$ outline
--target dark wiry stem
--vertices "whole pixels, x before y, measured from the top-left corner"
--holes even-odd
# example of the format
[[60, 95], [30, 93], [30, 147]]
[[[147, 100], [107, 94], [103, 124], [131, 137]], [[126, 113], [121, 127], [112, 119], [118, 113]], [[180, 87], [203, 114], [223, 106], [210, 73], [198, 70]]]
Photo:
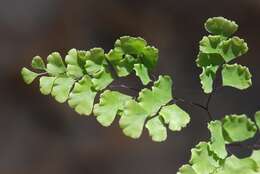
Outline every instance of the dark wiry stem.
[[113, 88], [121, 88], [131, 90], [138, 93], [140, 91], [138, 89], [124, 85], [125, 84], [121, 84], [119, 85], [111, 85], [108, 87]]
[[189, 101], [187, 101], [181, 98], [174, 97], [174, 100], [184, 103], [188, 104], [189, 105], [198, 107], [204, 110], [206, 109], [205, 106], [201, 105], [201, 104]]
[[[205, 106], [201, 104], [197, 103], [184, 100], [185, 99], [175, 97], [174, 99], [177, 101], [188, 104], [192, 106], [194, 106], [202, 109], [207, 112], [209, 119], [209, 120], [213, 120], [213, 119], [209, 110], [208, 105]], [[209, 99], [208, 101], [210, 101]]]
[[231, 143], [233, 144], [229, 144], [228, 146], [233, 147], [239, 147], [250, 150], [259, 150], [260, 148], [260, 144], [244, 145], [246, 144], [238, 143]]
[[214, 90], [212, 93], [210, 93], [206, 103], [206, 107], [205, 105], [207, 113], [209, 118], [209, 120], [213, 120], [213, 118], [210, 112], [209, 108], [211, 100], [214, 94]]

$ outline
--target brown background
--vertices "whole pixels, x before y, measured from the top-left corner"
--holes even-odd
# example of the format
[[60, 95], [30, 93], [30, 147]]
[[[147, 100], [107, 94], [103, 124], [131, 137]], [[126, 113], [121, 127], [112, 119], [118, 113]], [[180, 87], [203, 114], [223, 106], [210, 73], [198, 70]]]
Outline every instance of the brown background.
[[0, 97], [0, 174], [80, 174], [86, 173], [127, 174], [162, 174], [176, 173], [181, 164], [186, 163], [190, 155], [190, 148], [202, 140], [206, 140], [209, 134], [206, 127], [206, 114], [201, 110], [187, 106], [182, 106], [191, 113], [192, 123], [180, 133], [169, 133], [169, 137], [165, 143], [153, 143], [145, 132], [140, 140], [132, 140], [124, 136], [116, 123], [111, 128], [103, 128], [96, 121], [94, 117], [79, 116], [65, 104], [58, 104], [52, 98], [40, 95], [37, 82], [27, 87], [20, 78], [19, 72], [22, 66], [28, 66], [33, 56], [38, 54], [45, 57], [52, 51], [59, 51], [64, 55], [70, 48], [87, 49], [98, 46], [103, 47], [107, 52], [112, 46], [117, 37], [124, 35], [141, 36], [160, 49], [160, 60], [155, 72], [162, 74], [170, 74], [174, 79], [175, 96], [202, 103], [206, 101], [206, 96], [202, 93], [198, 77], [200, 71], [195, 65], [194, 61], [198, 52], [198, 42], [206, 33], [203, 27], [203, 23], [208, 17], [217, 16], [223, 16], [237, 21], [241, 25], [237, 34], [247, 40], [250, 50], [248, 54], [238, 59], [239, 63], [249, 66], [253, 74], [254, 86], [248, 90], [242, 92], [229, 88], [223, 89], [214, 97], [210, 108], [215, 118], [219, 118], [231, 113], [244, 113], [251, 114], [259, 108], [260, 68], [260, 0], [177, 0], [154, 1], [142, 0], [114, 0], [108, 1], [87, 0], [0, 0]]

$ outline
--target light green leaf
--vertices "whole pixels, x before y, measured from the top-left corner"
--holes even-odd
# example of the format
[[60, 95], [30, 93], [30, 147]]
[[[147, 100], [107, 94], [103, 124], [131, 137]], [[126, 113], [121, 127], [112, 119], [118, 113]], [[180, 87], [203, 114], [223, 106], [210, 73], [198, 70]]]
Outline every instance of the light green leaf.
[[225, 133], [224, 132], [224, 137], [225, 139], [228, 143], [239, 142], [246, 140], [253, 137], [255, 134], [257, 130], [256, 125], [245, 115], [244, 114], [240, 115], [235, 115], [235, 114], [233, 115], [227, 115], [222, 121], [223, 129]]
[[121, 128], [122, 128], [125, 135], [130, 137], [136, 139], [140, 137], [142, 132], [145, 120], [146, 119], [148, 115], [146, 111], [147, 110], [144, 110], [142, 106], [135, 101], [133, 100], [131, 100], [127, 102], [125, 107], [122, 113], [122, 115], [119, 122]]
[[159, 79], [155, 82], [153, 88], [152, 86], [152, 90], [148, 89], [144, 89], [139, 93], [138, 102], [134, 101], [127, 102], [126, 106], [123, 111], [122, 116], [120, 120], [120, 127], [123, 128], [123, 132], [128, 136], [129, 136], [133, 138], [139, 138], [142, 132], [144, 123], [147, 117], [155, 115], [163, 105], [167, 104], [172, 98], [171, 88], [172, 84], [171, 78], [168, 76], [159, 76]]
[[143, 56], [141, 57], [142, 61], [146, 67], [150, 70], [152, 70], [156, 65], [158, 60], [159, 54], [159, 53], [158, 49], [152, 46], [146, 46], [144, 50], [143, 51]]
[[112, 75], [109, 71], [108, 68], [104, 67], [105, 68], [98, 73], [94, 75], [92, 79], [93, 87], [98, 91], [105, 89], [108, 85], [112, 83], [114, 79], [113, 79]]
[[113, 80], [112, 74], [109, 71], [108, 66], [104, 52], [104, 50], [100, 48], [94, 48], [89, 51], [88, 51], [86, 55], [87, 59], [85, 64], [85, 68], [88, 74], [89, 74], [93, 77], [92, 80], [94, 87], [97, 90], [102, 90], [108, 86]]
[[68, 99], [71, 88], [72, 88], [75, 81], [72, 78], [64, 76], [62, 77], [57, 77], [57, 78], [54, 82], [52, 92], [51, 90], [51, 94], [56, 100], [57, 101], [61, 103], [64, 103]]
[[98, 73], [103, 69], [103, 65], [101, 64], [102, 65], [97, 64], [93, 61], [91, 60], [87, 60], [85, 66], [86, 69], [88, 74], [92, 76]]
[[123, 53], [130, 54], [135, 54], [137, 55], [142, 53], [144, 49], [147, 44], [145, 40], [140, 37], [134, 37], [126, 36], [122, 36], [124, 37], [119, 37], [121, 38], [117, 40], [115, 44], [115, 47], [120, 47], [125, 52]]
[[238, 25], [233, 21], [228, 20], [223, 17], [213, 17], [208, 19], [205, 24], [205, 28], [208, 32], [216, 35], [220, 35], [227, 36], [227, 37], [232, 35], [237, 31], [238, 27]]
[[223, 136], [222, 123], [219, 121], [213, 121], [208, 124], [208, 129], [210, 130], [211, 134], [211, 143], [209, 144], [210, 150], [214, 152], [218, 157], [222, 159], [226, 158], [227, 154], [226, 148], [225, 145], [225, 141]]
[[220, 50], [218, 48], [219, 44], [227, 38], [220, 35], [210, 35], [208, 36], [204, 36], [202, 40], [200, 42], [200, 50], [203, 54], [204, 53], [208, 54], [215, 53], [219, 54], [220, 52]]
[[40, 70], [45, 70], [46, 68], [44, 63], [41, 57], [39, 56], [35, 56], [33, 59], [31, 64], [32, 68]]
[[213, 90], [213, 85], [216, 75], [217, 69], [218, 71], [218, 66], [213, 66], [209, 65], [211, 66], [203, 67], [203, 70], [201, 74], [200, 75], [201, 84], [203, 89], [206, 94], [207, 92], [207, 94], [212, 92]]
[[[227, 40], [226, 39], [225, 37], [219, 35], [215, 36], [204, 36], [202, 40], [200, 42], [200, 52], [206, 54], [208, 55], [198, 55], [198, 59], [199, 59], [197, 63], [200, 65], [204, 62], [208, 63], [205, 65], [207, 65], [212, 62], [212, 64], [219, 65], [224, 62], [229, 62], [234, 59], [244, 54], [248, 51], [247, 43], [242, 39], [238, 37], [233, 37]], [[219, 55], [222, 57], [223, 58], [219, 58]], [[215, 54], [219, 54], [218, 55], [216, 55], [214, 55]], [[213, 54], [209, 55], [207, 54]], [[198, 63], [199, 62], [201, 62], [202, 63]], [[209, 62], [206, 61], [208, 60]]]
[[256, 162], [260, 170], [260, 150], [253, 150], [253, 152], [251, 156], [249, 157], [252, 159]]
[[200, 67], [217, 66], [222, 64], [226, 62], [224, 60], [223, 58], [220, 54], [216, 53], [207, 54], [205, 53], [200, 52], [197, 57], [196, 62], [197, 66]]
[[224, 41], [220, 43], [219, 48], [221, 52], [220, 53], [226, 62], [229, 62], [234, 59], [248, 52], [248, 48], [247, 44], [244, 40], [239, 38], [240, 37], [233, 37], [228, 40]]
[[51, 75], [56, 76], [62, 74], [64, 74], [66, 72], [66, 68], [64, 64], [60, 54], [57, 52], [55, 52], [51, 54], [47, 57], [47, 72]]
[[193, 168], [189, 165], [183, 165], [179, 170], [177, 173], [178, 174], [197, 174]]
[[159, 116], [157, 116], [153, 118], [148, 121], [145, 126], [148, 130], [149, 131], [149, 135], [151, 136], [153, 141], [157, 142], [161, 142], [166, 140], [167, 136], [167, 130]]
[[65, 61], [67, 64], [67, 75], [69, 76], [77, 79], [82, 77], [84, 74], [84, 68], [83, 70], [85, 62], [84, 58], [82, 59], [79, 57], [78, 52], [76, 49], [72, 49], [67, 53], [69, 54], [65, 57]]
[[105, 59], [106, 58], [104, 52], [105, 51], [101, 48], [94, 48], [90, 50], [87, 55], [87, 59], [86, 61], [85, 68], [88, 74], [93, 76], [94, 75], [98, 73], [103, 70], [103, 65], [106, 65], [107, 63]]
[[123, 52], [122, 48], [118, 47], [114, 47], [116, 48], [110, 50], [108, 54], [106, 55], [107, 57], [105, 58], [109, 59], [107, 60], [113, 64], [115, 64], [121, 60], [122, 59], [123, 59], [124, 52]]
[[89, 55], [89, 51], [81, 50], [77, 50], [78, 63], [79, 65], [82, 69], [85, 74], [85, 69], [84, 71], [85, 67], [84, 67], [86, 60], [87, 60]]
[[133, 71], [134, 65], [134, 64], [138, 63], [138, 60], [133, 57], [134, 56], [129, 55], [125, 55], [125, 58], [115, 63], [114, 66], [116, 72], [119, 77], [123, 77], [128, 75]]
[[147, 111], [148, 115], [152, 116], [157, 113], [160, 108], [167, 103], [172, 100], [172, 82], [171, 77], [167, 76], [159, 76], [159, 79], [155, 82], [154, 83], [152, 90], [146, 89], [148, 88], [143, 89], [139, 94], [138, 100], [141, 107]]
[[148, 70], [147, 67], [146, 67], [142, 64], [136, 64], [134, 65], [134, 69], [136, 73], [136, 74], [140, 79], [142, 82], [142, 84], [147, 85], [151, 80], [149, 76]]
[[123, 77], [128, 75], [133, 72], [134, 64], [141, 64], [141, 63], [149, 70], [153, 69], [155, 66], [157, 62], [158, 58], [158, 51], [155, 47], [149, 46], [147, 45], [146, 41], [141, 38], [137, 37], [124, 36], [119, 39], [118, 39], [115, 44], [115, 48], [111, 50], [110, 51], [107, 55], [107, 57], [108, 61], [112, 64], [119, 77]]
[[95, 97], [97, 93], [98, 92], [94, 91], [92, 87], [93, 85], [89, 76], [85, 75], [80, 81], [76, 83], [71, 93], [70, 94], [68, 102], [69, 106], [75, 109], [75, 111], [81, 115], [90, 115], [92, 112], [93, 105]]
[[260, 171], [255, 161], [249, 158], [239, 159], [236, 157], [232, 155], [226, 159], [224, 164], [223, 167], [219, 168], [214, 174], [259, 174]]
[[231, 65], [225, 64], [223, 65], [222, 74], [223, 86], [228, 86], [236, 88], [242, 90], [249, 88], [252, 84], [251, 77], [252, 79], [252, 76], [248, 68], [244, 66], [242, 66], [238, 64], [233, 64]]
[[93, 113], [97, 118], [98, 121], [101, 125], [106, 126], [106, 127], [111, 125], [119, 111], [122, 111], [127, 101], [131, 100], [132, 96], [131, 98], [130, 96], [114, 91], [107, 90], [100, 95], [100, 100], [99, 104], [95, 104]]
[[209, 146], [208, 144], [204, 142], [200, 142], [196, 147], [191, 150], [192, 154], [190, 162], [195, 172], [199, 174], [208, 174], [212, 172], [218, 167], [219, 167], [219, 161], [215, 158], [213, 153], [209, 151]]
[[260, 128], [260, 111], [259, 111], [255, 113], [255, 121], [258, 128], [259, 130]]
[[22, 67], [21, 74], [23, 79], [26, 84], [31, 84], [35, 79], [36, 78], [38, 77], [38, 74], [34, 72], [33, 72], [28, 69], [24, 67], [23, 69]]
[[190, 118], [188, 113], [187, 113], [178, 106], [176, 104], [172, 104], [172, 105], [163, 106], [159, 113], [163, 118], [165, 123], [168, 124], [169, 124], [169, 129], [173, 131], [179, 131], [183, 128], [190, 122]]
[[57, 77], [50, 77], [44, 76], [40, 78], [40, 92], [44, 95], [49, 95], [51, 92], [53, 88], [54, 82], [55, 81]]
[[115, 47], [120, 47], [125, 55], [129, 55], [133, 56], [136, 60], [137, 62], [141, 63], [141, 62], [150, 70], [152, 70], [155, 66], [157, 62], [158, 58], [158, 49], [154, 48], [156, 47], [148, 46], [146, 41], [143, 39], [139, 37], [134, 37], [124, 36], [119, 39], [118, 39], [115, 44]]

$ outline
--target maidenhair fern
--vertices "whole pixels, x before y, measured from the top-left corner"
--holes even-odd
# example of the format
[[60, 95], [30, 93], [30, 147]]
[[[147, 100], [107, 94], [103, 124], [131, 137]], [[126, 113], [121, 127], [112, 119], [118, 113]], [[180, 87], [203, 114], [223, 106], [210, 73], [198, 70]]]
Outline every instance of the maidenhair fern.
[[[199, 44], [199, 52], [196, 61], [197, 66], [201, 68], [202, 72], [199, 77], [201, 81], [203, 91], [209, 96], [206, 106], [192, 102], [188, 102], [173, 95], [172, 90], [173, 83], [171, 77], [166, 75], [160, 75], [155, 81], [152, 72], [158, 61], [158, 49], [147, 44], [145, 40], [139, 37], [131, 37], [127, 36], [121, 37], [115, 42], [114, 47], [106, 54], [102, 48], [94, 48], [87, 51], [74, 49], [70, 50], [63, 60], [62, 56], [57, 52], [51, 53], [47, 58], [47, 63], [45, 64], [42, 58], [37, 56], [32, 59], [31, 67], [36, 71], [34, 72], [26, 68], [22, 69], [21, 73], [25, 83], [30, 84], [39, 76], [39, 80], [40, 92], [44, 95], [50, 95], [54, 97], [56, 101], [63, 103], [65, 102], [79, 114], [88, 116], [93, 115], [101, 125], [106, 127], [111, 125], [117, 116], [119, 117], [119, 125], [125, 135], [135, 139], [140, 137], [145, 127], [147, 129], [152, 140], [158, 142], [167, 140], [167, 129], [174, 131], [181, 131], [190, 122], [190, 118], [189, 114], [177, 105], [176, 101], [183, 102], [204, 109], [207, 113], [210, 120], [208, 127], [211, 137], [207, 142], [200, 142], [196, 147], [191, 150], [191, 158], [188, 164], [184, 165], [179, 169], [178, 174], [260, 174], [260, 152], [258, 143], [245, 146], [252, 150], [252, 154], [248, 157], [240, 159], [228, 151], [229, 146], [237, 145], [243, 147], [243, 141], [253, 138], [259, 133], [260, 123], [260, 111], [255, 113], [255, 119], [251, 120], [246, 114], [234, 114], [226, 115], [222, 120], [213, 120], [209, 110], [209, 106], [213, 93], [217, 90], [214, 86], [214, 81], [219, 70], [222, 78], [222, 87], [228, 86], [243, 90], [248, 88], [252, 85], [251, 74], [248, 68], [234, 62], [236, 58], [245, 54], [248, 50], [246, 42], [233, 34], [238, 30], [238, 25], [233, 21], [228, 20], [222, 17], [215, 17], [207, 20], [205, 24], [205, 29], [211, 34], [203, 37]], [[113, 82], [119, 78], [125, 77], [133, 73], [139, 78], [143, 88], [138, 92], [138, 96], [130, 96], [119, 91], [113, 90]], [[120, 87], [128, 87], [124, 85]]]

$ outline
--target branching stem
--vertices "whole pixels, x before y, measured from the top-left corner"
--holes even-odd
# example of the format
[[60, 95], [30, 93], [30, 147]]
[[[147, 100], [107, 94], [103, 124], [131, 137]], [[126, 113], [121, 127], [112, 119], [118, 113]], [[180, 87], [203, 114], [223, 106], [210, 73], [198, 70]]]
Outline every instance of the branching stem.
[[[207, 113], [209, 121], [212, 121], [213, 119], [212, 115], [210, 111], [210, 104], [214, 95], [221, 89], [223, 88], [222, 86], [216, 88], [209, 94], [207, 99], [205, 105], [191, 101], [186, 101], [185, 99], [176, 97], [173, 97], [173, 102], [181, 102], [189, 105], [195, 107], [199, 108], [203, 110]], [[251, 145], [247, 145], [240, 143], [232, 143], [227, 146], [227, 150], [231, 155], [232, 153], [228, 148], [229, 147], [238, 147], [250, 150], [259, 149], [260, 149], [260, 144], [256, 143], [255, 143]], [[111, 85], [108, 87], [113, 88], [121, 88], [131, 90], [137, 93], [139, 93], [139, 89], [122, 84], [118, 85]], [[153, 79], [155, 79], [155, 77], [153, 74]], [[155, 117], [151, 117], [150, 119], [154, 118]]]
[[131, 90], [138, 93], [140, 91], [138, 89], [124, 85], [125, 84], [121, 84], [119, 85], [111, 85], [108, 87], [113, 88], [121, 88]]
[[229, 144], [230, 147], [239, 147], [250, 150], [259, 150], [260, 149], [260, 145], [258, 144], [249, 145], [245, 145], [241, 143], [232, 143], [234, 144]]

